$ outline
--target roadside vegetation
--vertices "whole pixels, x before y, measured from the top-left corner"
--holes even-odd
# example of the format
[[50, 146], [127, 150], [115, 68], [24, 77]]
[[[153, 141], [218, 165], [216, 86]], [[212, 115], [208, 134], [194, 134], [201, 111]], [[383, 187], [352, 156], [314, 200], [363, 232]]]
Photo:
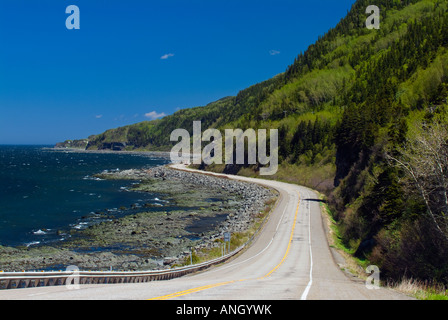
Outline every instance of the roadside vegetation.
[[[326, 220], [328, 228], [328, 241], [330, 246], [338, 251], [344, 259], [344, 265], [340, 266], [342, 271], [346, 272], [364, 280], [366, 280], [368, 276], [365, 270], [372, 263], [369, 260], [356, 258], [354, 254], [353, 246], [347, 246], [343, 243], [339, 225], [333, 218], [333, 214], [325, 201], [325, 196], [321, 194], [321, 198], [324, 202], [321, 203], [322, 211]], [[420, 300], [448, 300], [448, 290], [446, 286], [440, 283], [426, 280], [425, 281], [416, 279], [402, 277], [404, 278], [397, 280], [381, 280], [381, 285], [392, 289]]]

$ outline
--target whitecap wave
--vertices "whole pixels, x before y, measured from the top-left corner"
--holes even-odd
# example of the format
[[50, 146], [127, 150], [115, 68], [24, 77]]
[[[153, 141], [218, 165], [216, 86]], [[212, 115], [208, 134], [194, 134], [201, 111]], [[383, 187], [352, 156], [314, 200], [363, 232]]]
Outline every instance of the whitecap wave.
[[24, 244], [27, 246], [25, 247], [30, 247], [31, 246], [40, 244], [40, 241], [34, 241]]
[[73, 226], [74, 229], [78, 229], [79, 230], [85, 228], [87, 228], [85, 227], [89, 224], [86, 222], [81, 222], [78, 224]]

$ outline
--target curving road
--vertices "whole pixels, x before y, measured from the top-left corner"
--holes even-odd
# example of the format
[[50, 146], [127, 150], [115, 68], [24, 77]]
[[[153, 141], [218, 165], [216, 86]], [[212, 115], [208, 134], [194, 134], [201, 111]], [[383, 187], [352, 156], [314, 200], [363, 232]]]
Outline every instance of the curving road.
[[[227, 263], [196, 274], [167, 281], [131, 284], [86, 285], [77, 290], [69, 290], [64, 287], [48, 287], [0, 291], [0, 300], [11, 299], [144, 299], [164, 300], [173, 299], [212, 300], [296, 300], [379, 299], [386, 300], [411, 299], [404, 295], [388, 289], [369, 290], [363, 282], [350, 280], [337, 266], [329, 249], [317, 195], [310, 189], [295, 185], [274, 181], [232, 176], [226, 177], [261, 184], [278, 190], [280, 194], [279, 202], [256, 241], [249, 248]], [[197, 171], [184, 168], [177, 164], [178, 169]]]

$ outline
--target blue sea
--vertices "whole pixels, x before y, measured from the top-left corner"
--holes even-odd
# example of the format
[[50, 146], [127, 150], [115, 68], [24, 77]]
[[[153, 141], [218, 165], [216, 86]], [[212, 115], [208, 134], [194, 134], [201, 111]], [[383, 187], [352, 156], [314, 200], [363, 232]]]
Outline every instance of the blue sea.
[[169, 157], [156, 156], [149, 154], [109, 153], [90, 153], [51, 149], [51, 146], [0, 146], [0, 246], [30, 246], [42, 244], [50, 244], [56, 241], [64, 240], [65, 235], [57, 230], [82, 229], [96, 222], [94, 213], [105, 212], [116, 216], [129, 214], [130, 210], [120, 210], [121, 207], [141, 208], [145, 203], [158, 204], [161, 195], [128, 191], [134, 181], [114, 181], [98, 179], [92, 176], [103, 171], [124, 170], [134, 168], [148, 168], [170, 163]]

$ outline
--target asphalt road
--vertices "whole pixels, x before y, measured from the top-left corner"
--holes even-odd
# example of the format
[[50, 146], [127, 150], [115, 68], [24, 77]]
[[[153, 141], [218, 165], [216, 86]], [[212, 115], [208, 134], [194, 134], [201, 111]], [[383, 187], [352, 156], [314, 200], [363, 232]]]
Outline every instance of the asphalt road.
[[160, 300], [179, 299], [202, 300], [338, 300], [392, 300], [411, 299], [388, 288], [368, 289], [363, 281], [353, 281], [336, 265], [328, 244], [318, 197], [312, 190], [299, 186], [275, 181], [229, 176], [230, 178], [259, 183], [277, 189], [281, 195], [278, 204], [256, 240], [250, 247], [229, 262], [202, 272], [167, 281], [131, 284], [86, 285], [76, 290], [69, 290], [64, 286], [8, 290], [0, 291], [0, 300], [13, 299], [102, 299], [119, 299]]

